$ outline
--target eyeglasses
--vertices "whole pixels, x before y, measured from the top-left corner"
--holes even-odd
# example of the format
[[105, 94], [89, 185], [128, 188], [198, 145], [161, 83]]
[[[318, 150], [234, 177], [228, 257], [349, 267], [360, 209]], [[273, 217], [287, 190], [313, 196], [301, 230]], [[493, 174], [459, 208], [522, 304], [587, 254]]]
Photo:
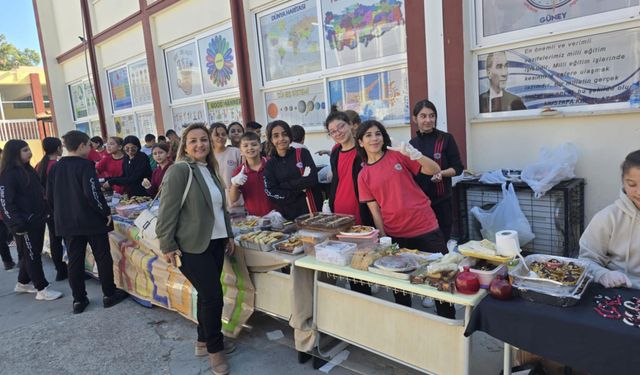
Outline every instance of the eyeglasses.
[[337, 128], [328, 132], [329, 137], [333, 137], [339, 133], [342, 133], [347, 125], [347, 123], [343, 122], [341, 124], [337, 126]]
[[124, 147], [124, 151], [127, 152], [135, 152], [139, 149], [137, 148], [139, 147], [133, 146], [129, 147]]

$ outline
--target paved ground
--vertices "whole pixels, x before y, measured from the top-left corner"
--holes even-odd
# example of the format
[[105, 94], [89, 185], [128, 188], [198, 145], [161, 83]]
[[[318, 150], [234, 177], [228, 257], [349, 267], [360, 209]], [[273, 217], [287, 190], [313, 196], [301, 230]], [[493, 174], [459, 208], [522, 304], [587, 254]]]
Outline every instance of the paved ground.
[[[50, 260], [45, 257], [45, 273], [54, 289], [64, 291], [65, 297], [52, 302], [36, 301], [33, 295], [13, 293], [18, 271], [0, 271], [0, 374], [210, 374], [206, 358], [196, 358], [193, 354], [193, 342], [195, 338], [195, 325], [177, 314], [160, 308], [144, 308], [130, 299], [111, 309], [103, 309], [101, 302], [101, 293], [97, 280], [87, 280], [87, 288], [91, 302], [84, 314], [71, 315], [72, 301], [67, 282], [52, 282], [55, 272]], [[256, 312], [248, 323], [252, 326], [237, 340], [238, 350], [229, 358], [233, 374], [289, 374], [294, 375], [319, 374], [309, 363], [301, 365], [297, 363], [297, 354], [293, 348], [293, 332], [284, 322]], [[365, 374], [413, 375], [418, 372], [351, 346], [349, 359], [329, 372], [336, 375]], [[471, 375], [499, 374], [502, 353], [500, 345], [493, 339], [475, 334], [473, 341]], [[281, 330], [285, 337], [274, 341], [269, 341], [265, 333]]]

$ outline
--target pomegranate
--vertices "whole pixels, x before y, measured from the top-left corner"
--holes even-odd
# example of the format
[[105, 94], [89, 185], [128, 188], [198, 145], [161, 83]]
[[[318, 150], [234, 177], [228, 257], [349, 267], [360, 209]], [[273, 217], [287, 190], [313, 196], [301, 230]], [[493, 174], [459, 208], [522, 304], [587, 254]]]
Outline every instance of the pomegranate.
[[456, 278], [456, 288], [458, 292], [465, 294], [475, 294], [480, 288], [479, 276], [469, 271], [469, 266], [465, 266], [464, 271], [459, 273]]
[[500, 300], [509, 300], [512, 296], [512, 286], [502, 275], [498, 275], [491, 283], [489, 288], [489, 292], [491, 295], [493, 297]]

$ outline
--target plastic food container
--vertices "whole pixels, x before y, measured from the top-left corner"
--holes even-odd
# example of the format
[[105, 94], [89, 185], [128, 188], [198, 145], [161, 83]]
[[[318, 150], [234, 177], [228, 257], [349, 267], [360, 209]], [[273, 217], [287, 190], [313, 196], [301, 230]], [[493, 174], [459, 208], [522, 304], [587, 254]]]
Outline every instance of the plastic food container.
[[333, 234], [331, 233], [320, 231], [301, 229], [295, 235], [299, 237], [302, 241], [308, 244], [315, 245], [323, 242], [332, 238]]
[[378, 235], [379, 231], [376, 230], [372, 235], [366, 236], [348, 236], [337, 234], [336, 237], [339, 241], [347, 242], [356, 244], [359, 248], [367, 246], [376, 245], [378, 241]]
[[354, 253], [356, 249], [356, 244], [338, 241], [333, 241], [329, 240], [322, 243], [315, 245], [316, 260], [341, 266], [346, 266], [350, 264]]
[[465, 266], [469, 267], [469, 271], [479, 276], [480, 287], [484, 289], [488, 289], [490, 284], [495, 278], [498, 275], [507, 275], [507, 269], [504, 264], [498, 264], [492, 263], [496, 266], [493, 270], [489, 271], [478, 270], [473, 268], [477, 261], [476, 259], [472, 258], [466, 258], [460, 262], [458, 269], [463, 272]]
[[148, 204], [129, 204], [131, 205], [126, 205], [116, 206], [116, 211], [118, 215], [126, 218], [130, 218], [133, 214], [142, 212], [143, 211], [148, 207]]

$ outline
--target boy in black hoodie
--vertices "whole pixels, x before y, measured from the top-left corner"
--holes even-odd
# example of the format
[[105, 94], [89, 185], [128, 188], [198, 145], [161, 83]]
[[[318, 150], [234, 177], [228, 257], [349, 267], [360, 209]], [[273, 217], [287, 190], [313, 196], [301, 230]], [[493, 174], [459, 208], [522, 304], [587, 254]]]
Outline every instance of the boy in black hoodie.
[[[113, 228], [109, 207], [100, 189], [94, 163], [87, 159], [90, 149], [90, 139], [85, 133], [78, 131], [71, 131], [62, 137], [69, 154], [60, 160], [51, 170], [47, 182], [48, 201], [54, 206], [55, 228], [58, 235], [63, 237], [66, 243], [69, 260], [68, 267], [68, 277], [74, 300], [73, 305], [74, 314], [82, 313], [89, 303], [84, 283], [84, 269], [86, 245], [90, 244], [97, 265], [103, 293], [103, 304], [105, 308], [113, 306], [126, 298], [128, 293], [116, 288], [114, 283], [113, 266], [108, 235]], [[64, 209], [56, 209], [55, 205], [64, 205]]]

